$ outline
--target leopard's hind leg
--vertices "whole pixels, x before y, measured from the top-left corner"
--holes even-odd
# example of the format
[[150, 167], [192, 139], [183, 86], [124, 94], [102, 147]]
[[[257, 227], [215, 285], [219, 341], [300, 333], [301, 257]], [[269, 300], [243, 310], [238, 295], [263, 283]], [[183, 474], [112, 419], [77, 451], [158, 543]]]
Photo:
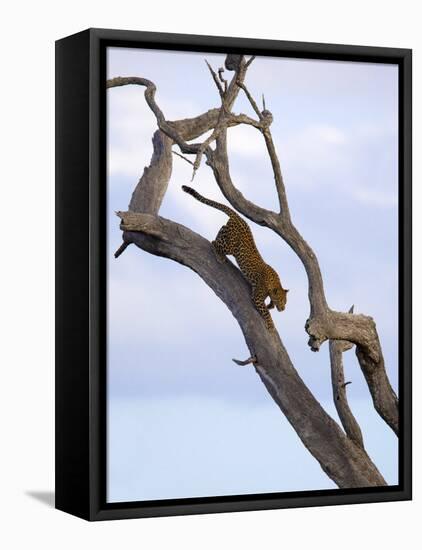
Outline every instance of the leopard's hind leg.
[[233, 247], [232, 240], [230, 232], [230, 228], [225, 224], [219, 231], [214, 241], [212, 241], [212, 245], [216, 253], [217, 257], [220, 262], [224, 262], [227, 255], [233, 254]]

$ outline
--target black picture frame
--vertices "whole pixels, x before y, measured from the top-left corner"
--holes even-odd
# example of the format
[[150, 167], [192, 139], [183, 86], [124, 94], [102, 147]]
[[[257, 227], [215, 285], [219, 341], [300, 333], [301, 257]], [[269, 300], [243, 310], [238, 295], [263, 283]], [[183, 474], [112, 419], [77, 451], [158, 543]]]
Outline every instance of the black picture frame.
[[[56, 42], [56, 508], [88, 520], [100, 520], [343, 504], [409, 500], [412, 495], [411, 433], [412, 429], [411, 400], [411, 168], [412, 52], [408, 49], [310, 43], [98, 29], [89, 29]], [[400, 400], [399, 485], [362, 489], [341, 489], [274, 494], [214, 497], [108, 504], [105, 499], [106, 465], [106, 382], [105, 361], [106, 325], [105, 294], [106, 288], [105, 151], [106, 143], [105, 120], [105, 51], [108, 46], [228, 53], [245, 52], [249, 54], [397, 64], [399, 69], [399, 393]]]

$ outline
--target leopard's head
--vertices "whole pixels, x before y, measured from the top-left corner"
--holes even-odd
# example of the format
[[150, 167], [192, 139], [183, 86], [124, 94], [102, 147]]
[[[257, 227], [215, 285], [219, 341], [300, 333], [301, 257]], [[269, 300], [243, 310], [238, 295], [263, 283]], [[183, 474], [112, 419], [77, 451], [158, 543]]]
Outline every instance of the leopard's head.
[[280, 284], [280, 287], [269, 288], [269, 294], [272, 302], [278, 311], [284, 311], [286, 306], [288, 289], [283, 289]]
[[267, 277], [267, 285], [269, 296], [273, 304], [277, 309], [279, 311], [284, 311], [286, 306], [288, 289], [284, 289], [281, 284], [279, 277], [275, 270], [269, 266]]

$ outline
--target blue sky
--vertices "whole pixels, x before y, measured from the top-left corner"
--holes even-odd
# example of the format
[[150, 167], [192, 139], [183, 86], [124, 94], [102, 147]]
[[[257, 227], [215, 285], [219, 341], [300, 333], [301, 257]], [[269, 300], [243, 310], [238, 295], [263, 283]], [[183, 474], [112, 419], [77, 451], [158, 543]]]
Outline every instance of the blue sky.
[[[112, 257], [122, 240], [115, 211], [127, 209], [131, 194], [152, 154], [151, 138], [157, 123], [144, 101], [142, 88], [131, 86], [108, 90], [108, 501], [122, 501], [331, 488], [335, 487], [305, 448], [266, 391], [253, 369], [235, 367], [230, 358], [249, 356], [237, 323], [225, 306], [193, 272], [173, 262], [149, 255], [131, 246], [117, 261]], [[247, 85], [258, 100], [264, 92], [267, 107], [274, 114], [273, 134], [281, 162], [293, 220], [319, 257], [330, 307], [346, 312], [353, 303], [356, 311], [375, 317], [391, 382], [397, 391], [397, 221], [397, 67], [390, 65], [268, 58], [258, 57], [248, 70]], [[224, 56], [204, 54], [113, 48], [108, 51], [108, 76], [143, 76], [157, 84], [157, 101], [168, 119], [191, 117], [219, 104], [219, 99], [205, 64], [205, 57], [216, 69], [224, 64]], [[297, 370], [329, 414], [338, 419], [331, 398], [330, 370], [327, 344], [317, 354], [309, 351], [304, 325], [309, 313], [306, 276], [301, 263], [285, 243], [269, 230], [251, 223], [256, 242], [265, 260], [276, 269], [290, 296], [285, 312], [272, 315]], [[362, 428], [367, 450], [389, 483], [397, 483], [397, 443], [393, 432], [377, 417], [353, 350], [344, 355], [349, 402]], [[229, 130], [230, 167], [234, 183], [249, 199], [274, 210], [277, 204], [271, 169], [262, 138], [253, 128], [242, 126]], [[191, 181], [191, 166], [175, 156], [172, 178], [160, 214], [185, 224], [212, 241], [226, 216], [197, 202], [182, 192], [180, 186]], [[193, 183], [202, 194], [225, 203], [208, 166], [202, 165]], [[234, 111], [254, 114], [241, 93]]]

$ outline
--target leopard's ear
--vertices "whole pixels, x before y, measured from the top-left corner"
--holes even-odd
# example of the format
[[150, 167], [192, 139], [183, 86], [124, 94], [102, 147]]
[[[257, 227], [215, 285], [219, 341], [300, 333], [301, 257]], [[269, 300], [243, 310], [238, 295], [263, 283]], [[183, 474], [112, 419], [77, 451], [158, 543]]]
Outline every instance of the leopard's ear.
[[284, 289], [285, 293], [289, 292], [289, 289]]

